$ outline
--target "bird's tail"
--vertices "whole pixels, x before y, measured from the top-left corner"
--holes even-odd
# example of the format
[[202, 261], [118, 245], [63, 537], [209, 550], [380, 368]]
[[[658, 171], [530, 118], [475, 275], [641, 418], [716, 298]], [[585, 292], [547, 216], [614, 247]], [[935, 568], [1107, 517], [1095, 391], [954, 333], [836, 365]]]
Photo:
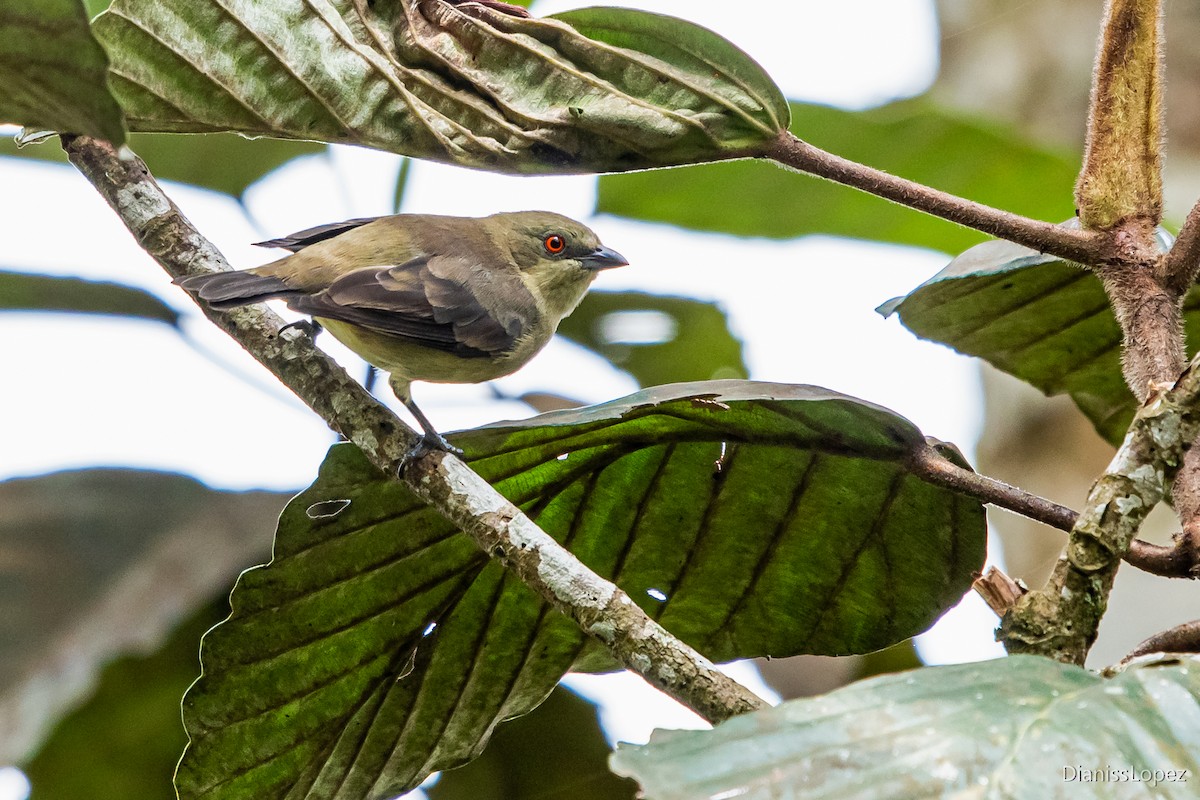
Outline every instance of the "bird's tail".
[[296, 290], [277, 277], [256, 274], [252, 271], [234, 271], [230, 272], [218, 272], [175, 279], [175, 283], [209, 303], [210, 307], [223, 310], [275, 298], [286, 298], [297, 294]]

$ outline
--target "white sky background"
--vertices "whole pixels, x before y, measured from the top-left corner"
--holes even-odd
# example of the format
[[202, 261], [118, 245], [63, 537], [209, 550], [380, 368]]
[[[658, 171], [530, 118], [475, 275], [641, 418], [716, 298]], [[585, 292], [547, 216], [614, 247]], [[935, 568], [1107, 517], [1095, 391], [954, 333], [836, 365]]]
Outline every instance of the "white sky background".
[[[310, 483], [333, 437], [321, 422], [208, 322], [137, 246], [97, 194], [71, 168], [0, 158], [0, 267], [116, 281], [151, 290], [184, 313], [191, 344], [164, 326], [143, 322], [44, 314], [0, 314], [4, 372], [10, 384], [0, 395], [0, 479], [76, 467], [119, 465], [180, 471], [222, 488], [298, 489]], [[595, 289], [635, 289], [717, 300], [746, 344], [746, 358], [754, 379], [817, 384], [879, 403], [909, 417], [928, 434], [972, 448], [980, 428], [981, 398], [975, 365], [947, 349], [918, 341], [894, 320], [884, 320], [872, 311], [880, 302], [909, 291], [945, 265], [946, 255], [920, 250], [818, 237], [776, 242], [697, 233], [610, 217], [592, 218], [594, 177], [513, 178], [418, 162], [413, 164], [403, 211], [479, 215], [507, 209], [546, 208], [584, 219], [632, 265], [600, 275]], [[719, 31], [759, 60], [791, 98], [862, 108], [924, 91], [936, 74], [936, 25], [931, 0], [774, 0], [661, 0], [657, 2], [614, 2], [687, 18]], [[394, 155], [337, 147], [331, 157], [311, 157], [271, 174], [248, 192], [249, 221], [234, 200], [205, 191], [169, 185], [166, 190], [236, 266], [250, 266], [276, 257], [248, 243], [341, 218], [388, 213], [399, 161]], [[595, 402], [635, 390], [631, 378], [567, 342], [555, 341], [523, 371], [494, 384], [506, 395], [539, 388]], [[691, 727], [703, 723], [632, 677], [580, 681], [590, 696], [612, 695], [605, 716], [611, 737], [644, 742], [650, 727]], [[439, 429], [449, 430], [532, 413], [518, 402], [494, 402], [489, 387], [417, 385], [414, 396]], [[992, 640], [993, 616], [972, 600], [920, 641], [924, 657], [937, 662], [972, 660], [1001, 654]], [[362, 364], [326, 335], [319, 342], [362, 375]], [[543, 14], [596, 3], [543, 0], [533, 10]], [[0, 772], [0, 800], [21, 795], [5, 791], [10, 775]]]

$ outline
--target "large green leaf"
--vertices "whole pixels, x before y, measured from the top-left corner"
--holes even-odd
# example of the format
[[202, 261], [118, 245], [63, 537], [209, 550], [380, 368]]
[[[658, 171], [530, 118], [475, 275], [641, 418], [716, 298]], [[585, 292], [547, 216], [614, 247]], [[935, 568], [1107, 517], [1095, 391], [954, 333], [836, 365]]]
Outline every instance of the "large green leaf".
[[863, 681], [821, 697], [792, 701], [772, 709], [735, 718], [709, 731], [658, 731], [647, 746], [621, 746], [612, 761], [617, 772], [637, 778], [648, 800], [697, 800], [720, 797], [760, 800], [959, 798], [1195, 798], [1200, 762], [1200, 659], [1128, 670], [1109, 681], [1077, 667], [1038, 657], [1020, 656], [978, 664], [930, 668]]
[[[597, 211], [702, 230], [777, 238], [827, 234], [921, 246], [954, 253], [982, 240], [983, 234], [843, 186], [808, 176], [800, 176], [760, 161], [740, 161], [600, 178]], [[1072, 188], [1078, 169], [1078, 157], [1050, 150], [1024, 141], [1011, 130], [941, 109], [928, 100], [918, 99], [858, 112], [793, 102], [791, 130], [800, 138], [840, 155], [970, 199], [1039, 219], [1063, 219], [1072, 213]]]
[[[156, 178], [187, 183], [240, 197], [249, 186], [271, 171], [288, 161], [299, 156], [322, 152], [326, 146], [312, 142], [265, 139], [250, 140], [234, 134], [181, 135], [133, 133], [128, 138], [128, 144], [148, 165]], [[18, 148], [12, 138], [0, 136], [0, 156], [11, 156], [66, 163], [66, 155], [55, 141]]]
[[125, 134], [121, 110], [111, 94], [106, 80], [108, 63], [105, 52], [91, 34], [84, 6], [79, 0], [0, 0], [0, 96], [0, 123], [14, 123], [34, 128], [96, 136], [119, 144], [123, 142]]
[[[925, 440], [911, 423], [875, 405], [817, 388], [731, 380], [653, 388], [612, 403], [464, 432], [452, 438], [477, 470], [594, 570], [611, 578], [670, 630], [718, 661], [758, 655], [864, 653], [922, 631], [964, 594], [984, 556], [985, 516], [979, 503], [923, 482], [907, 471], [908, 458]], [[244, 573], [232, 595], [233, 617], [207, 635], [202, 648], [203, 675], [185, 699], [184, 718], [191, 740], [176, 778], [181, 798], [388, 797], [416, 784], [428, 773], [469, 760], [498, 721], [528, 711], [541, 701], [588, 646], [578, 626], [550, 608], [400, 484], [385, 478], [351, 445], [332, 449], [314, 486], [297, 497], [282, 514], [272, 564]]]
[[0, 311], [61, 311], [108, 314], [137, 317], [164, 322], [174, 327], [178, 322], [178, 313], [153, 295], [138, 289], [114, 283], [0, 270]]
[[117, 0], [93, 25], [112, 58], [113, 88], [135, 130], [186, 132], [233, 131], [247, 134], [361, 144], [404, 154], [506, 172], [583, 172], [624, 170], [724, 158], [760, 148], [787, 126], [788, 106], [769, 77], [749, 58], [714, 33], [678, 19], [627, 9], [587, 9], [551, 19], [522, 18], [476, 4], [461, 7], [439, 0], [396, 0], [367, 3], [350, 0], [282, 0], [268, 4], [249, 0]]
[[602, 355], [616, 366], [630, 372], [642, 387], [685, 381], [749, 377], [742, 353], [742, 344], [730, 331], [726, 317], [718, 306], [689, 298], [656, 295], [638, 292], [613, 292], [591, 291], [575, 311], [560, 324], [558, 333]]
[[[1099, 279], [1091, 272], [1011, 242], [993, 240], [965, 251], [935, 276], [909, 294], [883, 304], [878, 310], [885, 315], [897, 313], [904, 325], [920, 337], [948, 345], [959, 352], [983, 358], [997, 368], [1026, 381], [1048, 395], [1069, 394], [1106, 440], [1119, 444], [1135, 412], [1136, 401], [1123, 379], [1121, 365], [1121, 332]], [[1200, 290], [1193, 288], [1185, 298], [1184, 319], [1193, 352], [1200, 333]], [[1164, 250], [1170, 246], [1171, 235], [1160, 228], [1157, 242]]]

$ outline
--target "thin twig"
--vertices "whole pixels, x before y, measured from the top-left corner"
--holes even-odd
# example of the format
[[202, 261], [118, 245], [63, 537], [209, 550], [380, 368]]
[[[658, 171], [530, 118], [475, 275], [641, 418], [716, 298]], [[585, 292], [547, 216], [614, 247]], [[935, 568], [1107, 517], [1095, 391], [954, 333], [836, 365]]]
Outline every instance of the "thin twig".
[[1159, 279], [1165, 287], [1181, 297], [1190, 290], [1200, 271], [1200, 201], [1190, 211], [1171, 250], [1161, 259]]
[[1120, 665], [1126, 664], [1136, 658], [1154, 653], [1200, 653], [1200, 620], [1195, 620], [1153, 635], [1137, 645], [1134, 649], [1121, 660]]
[[959, 466], [943, 456], [933, 446], [927, 445], [914, 453], [908, 464], [914, 473], [932, 483], [972, 497], [1064, 531], [1070, 531], [1079, 515], [1071, 509], [1002, 482]]
[[764, 155], [782, 165], [853, 187], [938, 217], [1072, 261], [1087, 265], [1106, 263], [1114, 258], [1107, 235], [1097, 232], [1065, 228], [1057, 225], [1024, 217], [955, 196], [831, 154], [785, 132], [768, 149]]
[[[761, 699], [717, 669], [706, 658], [655, 623], [614, 584], [594, 574], [458, 459], [446, 453], [432, 453], [404, 469], [404, 480], [410, 488], [467, 533], [489, 554], [497, 557], [557, 609], [576, 620], [585, 631], [606, 645], [620, 660], [651, 683], [713, 722], [766, 706]], [[203, 308], [205, 314], [246, 348], [338, 432], [359, 446], [374, 465], [394, 476], [405, 453], [415, 444], [419, 436], [364, 391], [340, 366], [314, 346], [309, 336], [293, 327], [281, 333], [284, 321], [262, 306], [218, 312]], [[106, 199], [146, 251], [174, 278], [229, 268], [221, 254], [187, 221], [151, 176], [143, 163], [126, 150], [120, 154], [107, 143], [81, 136], [63, 138], [69, 158]]]
[[[960, 466], [945, 458], [934, 447], [926, 446], [910, 459], [909, 465], [913, 472], [928, 481], [1065, 532], [1071, 532], [1078, 519], [1078, 512], [1026, 491]], [[1183, 578], [1200, 578], [1200, 541], [1195, 542], [1185, 531], [1175, 534], [1175, 545], [1171, 547], [1156, 545], [1137, 539], [1132, 541], [1123, 559], [1136, 568], [1162, 577]]]

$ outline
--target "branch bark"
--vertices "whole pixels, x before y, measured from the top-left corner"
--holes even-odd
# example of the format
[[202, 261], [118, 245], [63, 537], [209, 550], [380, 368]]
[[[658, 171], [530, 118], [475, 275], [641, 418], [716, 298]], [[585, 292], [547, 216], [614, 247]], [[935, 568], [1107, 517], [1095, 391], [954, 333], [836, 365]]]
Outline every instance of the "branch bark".
[[[714, 667], [712, 663], [654, 622], [614, 584], [593, 573], [458, 459], [447, 453], [432, 453], [404, 468], [403, 480], [418, 495], [471, 536], [482, 549], [503, 562], [554, 607], [576, 620], [583, 630], [606, 645], [629, 668], [713, 723], [767, 705], [761, 699]], [[420, 437], [370, 395], [296, 327], [284, 327], [282, 319], [261, 305], [219, 313], [203, 306], [204, 314], [241, 344], [343, 437], [359, 446], [376, 467], [396, 476], [404, 456]], [[145, 250], [174, 278], [229, 268], [224, 258], [190, 223], [163, 192], [139, 158], [124, 150], [120, 154], [108, 143], [81, 136], [62, 137], [69, 159], [103, 196]]]
[[1084, 509], [1070, 533], [1067, 547], [1045, 588], [1025, 595], [1001, 623], [999, 635], [1010, 653], [1033, 653], [1082, 666], [1096, 634], [1120, 560], [1124, 558], [1142, 521], [1161, 499], [1183, 461], [1183, 451], [1200, 435], [1200, 357], [1196, 358], [1171, 390], [1153, 396], [1139, 411], [1120, 450], [1103, 476], [1093, 486]]

